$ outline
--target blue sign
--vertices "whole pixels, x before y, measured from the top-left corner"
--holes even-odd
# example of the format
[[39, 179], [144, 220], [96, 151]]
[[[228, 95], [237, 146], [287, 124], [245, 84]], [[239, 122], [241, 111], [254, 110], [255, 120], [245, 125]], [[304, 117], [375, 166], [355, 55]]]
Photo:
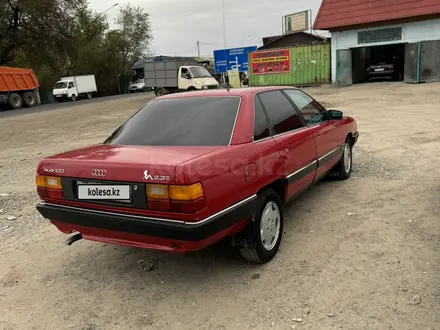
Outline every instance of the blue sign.
[[247, 71], [249, 70], [248, 53], [257, 50], [257, 46], [247, 47], [222, 50], [214, 50], [215, 73], [225, 73], [229, 70], [232, 70], [236, 68], [238, 61], [238, 68], [240, 72]]

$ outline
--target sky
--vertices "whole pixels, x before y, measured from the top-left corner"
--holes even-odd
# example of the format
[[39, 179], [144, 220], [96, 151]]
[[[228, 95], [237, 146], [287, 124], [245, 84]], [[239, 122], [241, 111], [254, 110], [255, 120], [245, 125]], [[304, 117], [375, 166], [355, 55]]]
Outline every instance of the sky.
[[[155, 55], [182, 56], [197, 56], [197, 41], [200, 41], [201, 56], [212, 56], [215, 49], [224, 49], [223, 27], [222, 0], [89, 0], [91, 7], [98, 12], [103, 12], [116, 3], [122, 4], [129, 3], [140, 6], [150, 14], [153, 36], [151, 49]], [[310, 9], [314, 20], [317, 14], [321, 0], [224, 0], [226, 27], [226, 48], [231, 48], [247, 46], [262, 46], [262, 37], [282, 34], [282, 17], [289, 14]], [[109, 22], [113, 21], [118, 12], [118, 6], [107, 12]]]

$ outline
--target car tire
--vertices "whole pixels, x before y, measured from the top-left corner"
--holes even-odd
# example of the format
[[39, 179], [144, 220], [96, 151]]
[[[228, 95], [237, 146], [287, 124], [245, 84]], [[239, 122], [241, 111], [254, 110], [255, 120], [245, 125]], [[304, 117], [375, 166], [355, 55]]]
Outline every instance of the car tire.
[[92, 93], [87, 93], [86, 96], [88, 100], [92, 99], [93, 96]]
[[239, 244], [239, 251], [242, 258], [252, 263], [263, 264], [269, 262], [275, 256], [279, 249], [282, 239], [284, 218], [281, 199], [279, 195], [272, 189], [266, 189], [258, 197], [258, 201], [256, 210], [247, 228], [241, 234], [241, 241]]
[[77, 99], [77, 97], [74, 93], [71, 97], [71, 101], [75, 102]]
[[36, 98], [33, 92], [28, 92], [30, 91], [23, 93], [22, 97], [24, 104], [28, 107], [32, 107], [36, 106], [36, 102], [37, 104]]
[[347, 137], [347, 138], [342, 147], [343, 151], [341, 159], [329, 174], [329, 177], [339, 180], [346, 180], [350, 178], [352, 173], [353, 156], [352, 153], [353, 147], [353, 143], [351, 138]]
[[156, 96], [159, 97], [160, 97], [166, 94], [164, 89], [163, 88], [160, 88], [156, 89]]
[[8, 102], [9, 106], [13, 109], [15, 110], [20, 109], [23, 107], [23, 101], [21, 96], [17, 93], [12, 93], [9, 95]]

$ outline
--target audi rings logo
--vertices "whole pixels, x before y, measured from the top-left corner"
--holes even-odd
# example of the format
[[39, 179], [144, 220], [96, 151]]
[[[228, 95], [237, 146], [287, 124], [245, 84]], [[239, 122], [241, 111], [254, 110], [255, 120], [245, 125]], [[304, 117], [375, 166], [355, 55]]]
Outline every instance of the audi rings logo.
[[99, 177], [105, 177], [107, 175], [107, 171], [102, 169], [93, 169], [92, 172], [92, 176]]

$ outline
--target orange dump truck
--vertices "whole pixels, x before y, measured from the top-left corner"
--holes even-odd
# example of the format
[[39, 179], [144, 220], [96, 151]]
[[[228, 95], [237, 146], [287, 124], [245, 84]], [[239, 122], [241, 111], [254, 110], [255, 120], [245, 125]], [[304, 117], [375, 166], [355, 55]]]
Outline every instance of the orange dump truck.
[[14, 68], [0, 66], [0, 109], [10, 108], [15, 109], [19, 109], [25, 107], [33, 107], [42, 103], [39, 94], [39, 83], [37, 78], [32, 69]]

